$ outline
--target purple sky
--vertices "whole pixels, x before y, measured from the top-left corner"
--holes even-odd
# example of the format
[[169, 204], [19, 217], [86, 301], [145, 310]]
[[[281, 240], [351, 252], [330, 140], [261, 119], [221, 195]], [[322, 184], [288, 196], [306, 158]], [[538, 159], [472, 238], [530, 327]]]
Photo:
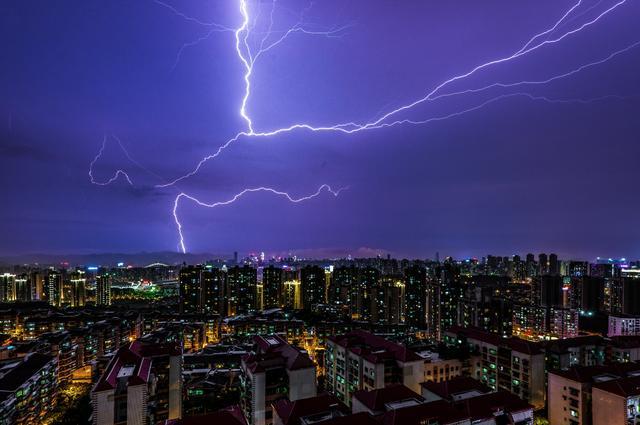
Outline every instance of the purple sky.
[[[4, 40], [0, 73], [0, 176], [4, 201], [0, 213], [0, 256], [28, 252], [128, 252], [178, 249], [178, 236], [172, 213], [174, 198], [182, 191], [207, 203], [226, 200], [247, 187], [267, 186], [300, 197], [315, 192], [322, 183], [349, 188], [336, 198], [326, 193], [296, 206], [272, 194], [252, 193], [231, 205], [208, 210], [183, 199], [178, 210], [189, 252], [320, 252], [381, 250], [398, 256], [431, 257], [435, 254], [460, 256], [551, 251], [574, 257], [617, 256], [640, 258], [638, 171], [640, 123], [640, 46], [572, 76], [541, 85], [491, 89], [419, 105], [393, 119], [423, 120], [466, 110], [501, 95], [518, 92], [570, 102], [548, 102], [521, 96], [507, 97], [460, 116], [423, 125], [404, 125], [349, 134], [300, 130], [268, 138], [243, 137], [202, 168], [199, 174], [167, 189], [153, 187], [189, 172], [201, 158], [247, 127], [238, 110], [246, 86], [233, 32], [210, 32], [212, 28], [180, 16], [165, 5], [152, 1], [84, 1], [6, 0], [0, 3], [0, 39]], [[272, 41], [304, 15], [303, 29], [317, 32], [345, 27], [335, 38], [296, 32], [254, 64], [247, 110], [258, 133], [304, 122], [318, 127], [350, 121], [364, 123], [418, 99], [449, 78], [469, 71], [477, 65], [515, 53], [535, 34], [551, 27], [577, 0], [514, 1], [324, 0], [311, 4], [300, 0], [278, 0], [274, 15]], [[525, 80], [543, 80], [601, 59], [640, 40], [640, 2], [630, 0], [583, 30], [514, 60], [489, 67], [446, 87], [439, 94]], [[172, 1], [185, 15], [235, 29], [243, 23], [238, 1]], [[590, 21], [615, 4], [615, 0], [584, 0], [555, 31], [536, 41], [554, 39]], [[249, 42], [256, 48], [269, 25], [271, 3], [267, 0], [246, 0], [254, 28]], [[120, 168], [132, 178], [133, 188], [122, 178], [107, 186], [92, 185], [87, 170], [107, 134], [105, 151], [92, 170], [97, 181], [106, 181]], [[134, 161], [129, 160], [111, 134], [120, 139]], [[204, 38], [183, 50], [174, 68], [181, 46]]]

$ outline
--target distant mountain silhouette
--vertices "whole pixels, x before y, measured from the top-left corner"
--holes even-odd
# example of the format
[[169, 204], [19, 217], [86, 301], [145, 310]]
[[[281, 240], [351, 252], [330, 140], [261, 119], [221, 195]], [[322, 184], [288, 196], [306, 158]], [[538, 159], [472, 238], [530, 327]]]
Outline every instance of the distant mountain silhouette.
[[232, 254], [189, 253], [185, 254], [167, 251], [161, 251], [159, 252], [119, 253], [64, 254], [46, 254], [38, 253], [7, 256], [0, 258], [0, 264], [6, 266], [37, 263], [41, 265], [50, 265], [57, 266], [64, 262], [68, 262], [70, 266], [83, 265], [91, 265], [114, 266], [121, 262], [127, 265], [138, 266], [144, 266], [157, 262], [171, 265], [180, 264], [184, 262], [188, 264], [200, 263], [209, 260], [223, 259], [224, 260], [232, 258]]

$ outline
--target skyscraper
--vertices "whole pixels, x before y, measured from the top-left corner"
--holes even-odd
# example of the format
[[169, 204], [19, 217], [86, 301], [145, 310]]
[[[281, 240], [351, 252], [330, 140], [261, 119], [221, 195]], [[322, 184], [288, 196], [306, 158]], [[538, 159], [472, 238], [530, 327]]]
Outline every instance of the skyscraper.
[[112, 276], [106, 269], [100, 268], [96, 277], [96, 306], [107, 306], [111, 305], [111, 296]]
[[181, 268], [179, 275], [179, 296], [180, 302], [179, 309], [180, 313], [197, 313], [200, 302], [202, 286], [201, 285], [201, 278], [202, 266], [189, 266]]
[[353, 293], [357, 291], [358, 274], [358, 269], [353, 266], [349, 267], [338, 267], [334, 269], [332, 276], [332, 281], [330, 286], [329, 297], [330, 302], [339, 308], [342, 309], [345, 314], [351, 314], [353, 309], [355, 312], [355, 296], [352, 300]]
[[225, 283], [226, 277], [224, 272], [217, 268], [210, 268], [208, 267], [201, 272], [201, 283], [202, 287], [200, 299], [198, 306], [199, 311], [206, 314], [217, 314], [222, 311]]
[[58, 271], [54, 270], [50, 270], [47, 275], [46, 282], [46, 288], [47, 298], [50, 305], [57, 307], [61, 306], [62, 287], [63, 281], [62, 274]]
[[281, 305], [285, 308], [298, 310], [302, 309], [301, 290], [301, 286], [300, 281], [296, 280], [288, 280], [283, 282], [282, 291], [281, 295], [282, 297]]
[[31, 281], [29, 275], [26, 273], [16, 275], [15, 286], [16, 300], [23, 302], [31, 301]]
[[550, 275], [555, 276], [559, 275], [560, 273], [560, 267], [557, 254], [551, 253], [549, 256], [549, 269], [548, 271]]
[[5, 273], [0, 276], [0, 302], [8, 302], [15, 301], [16, 297], [15, 296], [16, 278], [15, 274]]
[[404, 277], [406, 300], [406, 319], [407, 323], [420, 329], [426, 328], [427, 277], [425, 268], [415, 265], [405, 269], [404, 273]]
[[632, 315], [640, 315], [640, 278], [632, 277], [622, 277], [622, 313]]
[[71, 294], [70, 305], [73, 307], [81, 307], [85, 305], [86, 301], [86, 279], [85, 272], [81, 270], [77, 269], [70, 274], [70, 280]]
[[371, 267], [367, 267], [359, 270], [357, 283], [351, 286], [351, 316], [360, 320], [368, 321], [372, 320], [373, 311], [375, 302], [374, 295], [380, 283], [380, 273], [378, 269]]
[[538, 259], [539, 257], [539, 274], [542, 275], [548, 275], [549, 273], [549, 261], [547, 255], [543, 253], [540, 253]]
[[242, 267], [237, 266], [230, 269], [227, 274], [227, 298], [229, 303], [228, 308], [228, 315], [245, 314], [256, 310], [257, 272], [255, 268], [246, 265]]
[[326, 302], [325, 297], [325, 274], [324, 269], [318, 266], [307, 266], [302, 268], [300, 273], [302, 301], [303, 309], [307, 311], [311, 311], [313, 306], [319, 304], [323, 304]]
[[280, 296], [283, 278], [283, 272], [281, 268], [271, 265], [263, 269], [263, 308], [267, 309], [281, 306], [280, 305]]

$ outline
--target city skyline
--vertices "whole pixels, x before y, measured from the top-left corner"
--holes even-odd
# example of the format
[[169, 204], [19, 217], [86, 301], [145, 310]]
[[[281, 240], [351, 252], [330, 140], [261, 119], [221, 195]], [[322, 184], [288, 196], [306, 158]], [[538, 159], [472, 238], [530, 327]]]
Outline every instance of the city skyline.
[[[632, 1], [564, 1], [532, 6], [507, 4], [453, 6], [408, 2], [401, 8], [381, 3], [316, 4], [306, 8], [297, 3], [240, 1], [214, 5], [196, 2], [180, 5], [151, 0], [133, 5], [122, 3], [45, 6], [37, 3], [4, 3], [2, 32], [17, 35], [1, 78], [8, 83], [0, 113], [3, 117], [1, 166], [10, 202], [0, 221], [5, 238], [0, 254], [168, 251], [211, 252], [250, 252], [259, 247], [268, 252], [366, 252], [418, 258], [438, 252], [460, 258], [496, 253], [557, 251], [561, 256], [590, 259], [600, 256], [639, 257], [633, 211], [638, 205], [630, 189], [636, 178], [638, 82], [635, 76], [639, 58], [633, 25], [640, 10]], [[204, 163], [196, 174], [167, 187], [220, 147], [227, 146], [219, 156]], [[194, 202], [222, 205], [212, 211]], [[235, 43], [239, 36], [248, 38], [246, 47]], [[278, 34], [292, 32], [281, 43]], [[301, 123], [311, 128], [288, 129]]]

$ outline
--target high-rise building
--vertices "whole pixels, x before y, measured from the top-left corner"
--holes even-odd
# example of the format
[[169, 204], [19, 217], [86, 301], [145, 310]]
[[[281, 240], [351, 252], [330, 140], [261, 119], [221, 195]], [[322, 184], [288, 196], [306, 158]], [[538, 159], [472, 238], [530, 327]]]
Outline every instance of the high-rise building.
[[370, 321], [374, 323], [387, 324], [397, 324], [404, 323], [405, 299], [405, 285], [400, 277], [392, 276], [383, 276], [375, 287], [372, 293], [371, 314]]
[[556, 276], [560, 274], [560, 262], [559, 262], [557, 254], [551, 253], [548, 258], [548, 271], [549, 275], [554, 276]]
[[0, 423], [7, 424], [33, 424], [44, 423], [45, 419], [51, 416], [56, 405], [57, 400], [56, 393], [58, 383], [56, 379], [57, 361], [55, 357], [39, 353], [30, 353], [18, 360], [9, 362], [4, 365], [3, 373], [0, 377], [0, 388], [2, 388], [2, 396], [0, 400]]
[[511, 265], [510, 270], [510, 275], [513, 280], [517, 282], [523, 282], [527, 279], [527, 274], [526, 263], [522, 261], [520, 255], [514, 255], [511, 260], [510, 265]]
[[640, 277], [622, 277], [622, 313], [630, 315], [640, 315]]
[[223, 311], [224, 299], [224, 293], [226, 277], [225, 273], [220, 269], [216, 268], [206, 267], [201, 273], [200, 277], [201, 289], [200, 297], [197, 310], [202, 313], [207, 314], [218, 314]]
[[439, 270], [438, 278], [428, 283], [427, 288], [427, 330], [429, 335], [439, 341], [442, 337], [444, 331], [458, 323], [460, 302], [463, 298], [463, 288], [460, 279], [459, 270], [451, 260], [446, 260], [443, 265]]
[[94, 425], [146, 424], [163, 423], [168, 420], [180, 419], [182, 415], [182, 383], [181, 370], [182, 354], [179, 347], [172, 343], [148, 343], [138, 340], [126, 346], [121, 347], [112, 357], [104, 372], [92, 390], [93, 420]]
[[47, 298], [47, 290], [45, 280], [45, 276], [41, 271], [36, 271], [31, 273], [30, 277], [31, 283], [31, 299], [37, 301], [45, 301]]
[[426, 268], [415, 265], [404, 270], [405, 295], [406, 299], [406, 322], [410, 325], [422, 329], [426, 329], [427, 295], [427, 279]]
[[273, 404], [280, 399], [286, 399], [293, 401], [316, 396], [316, 369], [314, 364], [307, 353], [292, 346], [279, 336], [272, 335], [264, 337], [258, 336], [254, 337], [255, 351], [242, 358], [241, 367], [243, 378], [241, 382], [243, 394], [241, 401], [244, 414], [248, 425], [271, 425], [273, 421]]
[[16, 276], [15, 284], [16, 292], [16, 300], [22, 302], [27, 302], [32, 300], [32, 292], [30, 276], [26, 273], [23, 273]]
[[[356, 284], [351, 286], [351, 317], [360, 320], [365, 321], [378, 320], [373, 318], [375, 308], [375, 303], [380, 302], [385, 296], [380, 296], [376, 299], [375, 293], [381, 289], [380, 273], [377, 268], [367, 267], [359, 270], [359, 272]], [[380, 312], [376, 312], [376, 317], [380, 316]]]
[[446, 332], [444, 339], [448, 345], [457, 345], [468, 348], [471, 352], [480, 353], [480, 361], [476, 362], [471, 375], [494, 390], [503, 390], [511, 392], [538, 408], [545, 407], [545, 354], [543, 348], [540, 344], [517, 338], [502, 338], [497, 335], [472, 328], [463, 328], [455, 326]]
[[70, 289], [71, 287], [70, 296], [70, 306], [75, 307], [81, 307], [85, 305], [86, 301], [86, 276], [84, 271], [78, 269], [74, 271], [70, 274]]
[[0, 302], [11, 302], [16, 300], [16, 275], [8, 273], [0, 274]]
[[585, 277], [580, 278], [581, 292], [581, 300], [580, 305], [578, 308], [584, 311], [589, 312], [604, 311], [604, 297], [605, 279], [601, 277], [583, 276]]
[[325, 359], [326, 383], [326, 389], [346, 405], [351, 405], [353, 393], [359, 390], [369, 390], [383, 388], [389, 384], [400, 383], [417, 393], [420, 393], [420, 385], [424, 380], [425, 360], [414, 352], [401, 345], [361, 330], [355, 330], [347, 334], [332, 336], [327, 339]]
[[[564, 370], [554, 370], [548, 372], [548, 417], [550, 424], [587, 425], [630, 424], [635, 423], [636, 408], [638, 401], [638, 396], [632, 404], [627, 404], [626, 391], [631, 390], [638, 395], [637, 386], [640, 382], [638, 375], [640, 369], [637, 364], [613, 364], [609, 365], [581, 366], [574, 366]], [[604, 393], [598, 393], [598, 389], [612, 389], [616, 395], [612, 398], [606, 397]]]
[[50, 270], [47, 275], [46, 280], [46, 287], [47, 299], [50, 305], [57, 307], [61, 306], [62, 298], [61, 300], [62, 295], [63, 277], [61, 272], [53, 270]]
[[96, 306], [107, 306], [111, 305], [111, 289], [113, 276], [105, 269], [101, 267], [98, 271], [96, 277]]
[[301, 285], [300, 281], [296, 280], [289, 280], [284, 282], [283, 281], [281, 297], [282, 297], [281, 305], [285, 308], [289, 309], [300, 310], [302, 309], [302, 304]]
[[563, 289], [564, 287], [562, 278], [558, 276], [541, 275], [534, 279], [532, 283], [532, 295], [531, 299], [534, 304], [550, 307], [551, 306], [563, 306]]
[[202, 288], [201, 276], [202, 270], [202, 266], [188, 266], [180, 268], [179, 279], [179, 292], [180, 304], [179, 309], [181, 313], [195, 313], [198, 311], [200, 304]]
[[266, 309], [280, 307], [280, 296], [282, 288], [283, 276], [283, 272], [281, 268], [271, 265], [264, 268], [263, 271], [262, 283], [263, 289], [263, 308]]
[[588, 262], [580, 261], [570, 261], [568, 264], [568, 269], [567, 271], [569, 276], [579, 278], [584, 276], [588, 276], [589, 272], [589, 266]]
[[359, 276], [359, 270], [354, 266], [348, 267], [338, 267], [333, 270], [332, 279], [329, 295], [330, 302], [335, 305], [346, 314], [355, 314], [356, 308], [356, 301], [354, 295], [352, 294], [357, 293], [357, 288]]
[[548, 275], [549, 273], [549, 263], [548, 256], [544, 253], [542, 253], [538, 255], [539, 273], [541, 275]]
[[526, 265], [525, 263], [526, 270], [526, 274], [528, 278], [532, 278], [536, 276], [537, 276], [538, 272], [537, 265], [536, 263], [534, 254], [530, 253], [526, 255]]
[[324, 269], [318, 266], [305, 266], [300, 271], [300, 276], [302, 296], [302, 301], [303, 309], [307, 311], [311, 311], [314, 305], [326, 303], [325, 295], [326, 291], [325, 284], [325, 273]]
[[229, 303], [228, 308], [228, 315], [246, 314], [256, 310], [257, 282], [257, 269], [246, 265], [242, 267], [237, 266], [229, 269], [227, 273], [227, 298]]
[[621, 277], [615, 277], [613, 278], [605, 279], [604, 286], [604, 309], [607, 313], [614, 314], [622, 314], [623, 296], [623, 282]]

